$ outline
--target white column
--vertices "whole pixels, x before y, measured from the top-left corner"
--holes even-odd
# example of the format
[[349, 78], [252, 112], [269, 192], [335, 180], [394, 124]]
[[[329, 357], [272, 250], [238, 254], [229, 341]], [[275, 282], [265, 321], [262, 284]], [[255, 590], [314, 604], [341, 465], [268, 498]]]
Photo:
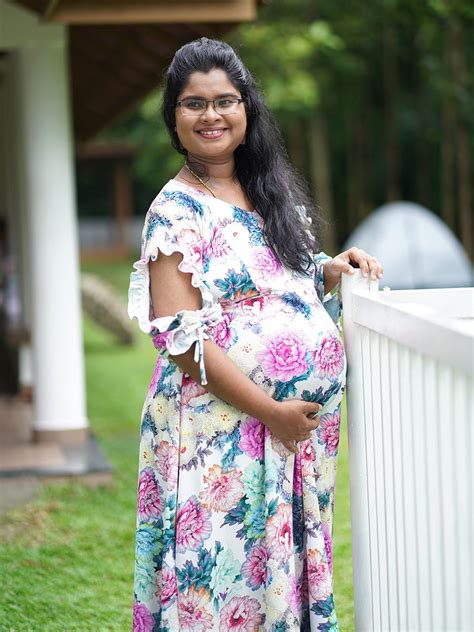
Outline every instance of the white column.
[[20, 139], [22, 146], [23, 181], [27, 224], [29, 269], [31, 293], [31, 316], [33, 364], [35, 379], [34, 401], [35, 413], [33, 427], [38, 438], [50, 437], [84, 436], [88, 425], [85, 401], [84, 368], [79, 283], [79, 263], [72, 138], [67, 55], [67, 30], [60, 25], [47, 25], [48, 36], [24, 41], [15, 53], [19, 93], [18, 108]]

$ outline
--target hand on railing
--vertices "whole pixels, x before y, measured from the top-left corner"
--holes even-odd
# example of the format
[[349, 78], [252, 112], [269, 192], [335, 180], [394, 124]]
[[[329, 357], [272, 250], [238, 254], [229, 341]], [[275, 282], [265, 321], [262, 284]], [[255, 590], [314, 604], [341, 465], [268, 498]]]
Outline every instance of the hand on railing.
[[340, 282], [342, 273], [352, 274], [356, 268], [360, 268], [362, 275], [365, 277], [370, 275], [372, 279], [380, 279], [383, 274], [383, 268], [381, 263], [374, 257], [367, 253], [363, 250], [352, 246], [351, 248], [339, 254], [324, 264], [324, 283], [325, 293], [329, 292]]

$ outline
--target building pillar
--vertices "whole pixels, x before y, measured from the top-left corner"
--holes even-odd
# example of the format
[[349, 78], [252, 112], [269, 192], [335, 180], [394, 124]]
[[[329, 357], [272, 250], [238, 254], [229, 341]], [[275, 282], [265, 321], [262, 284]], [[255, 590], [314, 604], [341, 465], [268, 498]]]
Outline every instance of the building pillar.
[[18, 115], [23, 170], [22, 179], [27, 226], [27, 248], [31, 293], [31, 325], [34, 379], [34, 435], [37, 440], [68, 442], [84, 441], [87, 437], [88, 421], [86, 415], [83, 348], [79, 280], [79, 262], [77, 224], [67, 51], [67, 29], [59, 25], [48, 25], [48, 38], [24, 40], [15, 53], [19, 94]]

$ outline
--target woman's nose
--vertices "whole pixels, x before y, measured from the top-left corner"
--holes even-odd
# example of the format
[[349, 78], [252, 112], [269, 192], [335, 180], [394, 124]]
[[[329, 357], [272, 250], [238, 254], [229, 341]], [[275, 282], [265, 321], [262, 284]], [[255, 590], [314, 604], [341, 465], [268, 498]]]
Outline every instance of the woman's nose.
[[213, 103], [212, 101], [207, 103], [207, 106], [203, 113], [202, 112], [201, 118], [204, 120], [214, 120], [220, 117], [220, 116], [216, 111], [214, 107]]

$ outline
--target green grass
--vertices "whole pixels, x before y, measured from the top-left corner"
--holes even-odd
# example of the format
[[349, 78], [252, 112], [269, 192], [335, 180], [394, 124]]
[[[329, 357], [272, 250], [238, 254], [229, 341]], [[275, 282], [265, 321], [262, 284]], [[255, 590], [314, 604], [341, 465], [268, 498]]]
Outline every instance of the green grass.
[[[147, 336], [137, 334], [137, 344], [132, 348], [118, 346], [113, 339], [86, 319], [84, 323], [84, 336], [86, 356], [88, 409], [91, 426], [115, 471], [113, 485], [92, 489], [80, 483], [46, 485], [33, 501], [9, 512], [0, 518], [0, 587], [0, 630], [20, 632], [33, 631], [70, 632], [129, 631], [132, 623], [133, 569], [136, 487], [140, 412], [153, 366], [154, 350]], [[346, 428], [344, 423], [340, 452], [335, 514], [335, 600], [341, 632], [353, 631], [352, 578]], [[88, 265], [83, 268], [100, 274], [124, 294], [128, 284], [129, 262]]]

